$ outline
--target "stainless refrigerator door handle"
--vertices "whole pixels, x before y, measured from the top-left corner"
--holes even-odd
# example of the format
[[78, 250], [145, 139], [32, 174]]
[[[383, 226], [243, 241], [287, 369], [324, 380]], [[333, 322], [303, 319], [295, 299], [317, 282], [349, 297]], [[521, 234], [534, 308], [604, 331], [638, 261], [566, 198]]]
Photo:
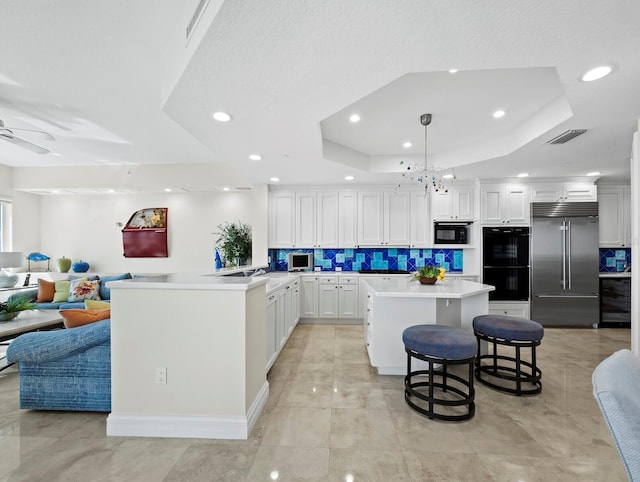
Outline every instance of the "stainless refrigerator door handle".
[[562, 231], [562, 290], [566, 289], [566, 222], [562, 221], [561, 229]]
[[571, 233], [571, 221], [567, 221], [567, 259], [568, 271], [567, 275], [568, 283], [568, 289], [571, 290], [572, 288], [572, 264]]
[[599, 298], [599, 294], [595, 294], [593, 295], [534, 295], [534, 297], [539, 298], [586, 298], [590, 299], [595, 298]]

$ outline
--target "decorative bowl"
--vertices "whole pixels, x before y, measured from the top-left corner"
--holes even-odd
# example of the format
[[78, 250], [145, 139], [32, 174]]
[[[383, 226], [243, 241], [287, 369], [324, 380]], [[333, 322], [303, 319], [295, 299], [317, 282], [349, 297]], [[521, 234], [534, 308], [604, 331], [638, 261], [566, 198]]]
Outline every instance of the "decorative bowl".
[[0, 312], [0, 322], [4, 322], [12, 320], [18, 316], [19, 312]]
[[420, 284], [424, 284], [431, 285], [436, 283], [437, 282], [437, 278], [436, 277], [430, 278], [424, 277], [420, 277], [419, 280]]

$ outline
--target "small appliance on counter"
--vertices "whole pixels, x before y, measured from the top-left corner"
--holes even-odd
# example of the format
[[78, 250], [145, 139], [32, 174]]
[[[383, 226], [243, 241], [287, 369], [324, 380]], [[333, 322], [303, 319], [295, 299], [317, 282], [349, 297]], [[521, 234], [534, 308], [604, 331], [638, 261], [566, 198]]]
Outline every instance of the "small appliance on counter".
[[434, 222], [434, 244], [470, 244], [469, 228], [472, 223], [470, 222]]
[[288, 271], [298, 271], [313, 270], [313, 253], [288, 253]]

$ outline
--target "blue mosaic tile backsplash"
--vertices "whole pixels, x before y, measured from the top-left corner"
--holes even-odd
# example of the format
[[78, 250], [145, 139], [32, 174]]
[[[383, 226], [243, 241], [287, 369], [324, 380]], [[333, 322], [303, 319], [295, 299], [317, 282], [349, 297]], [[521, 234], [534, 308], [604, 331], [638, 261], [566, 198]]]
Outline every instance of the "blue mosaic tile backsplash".
[[423, 266], [431, 264], [444, 268], [449, 272], [458, 273], [463, 272], [463, 251], [459, 249], [420, 249], [398, 248], [361, 248], [353, 249], [269, 249], [269, 255], [271, 259], [271, 269], [279, 271], [288, 271], [288, 252], [314, 253], [314, 267], [320, 267], [324, 271], [335, 271], [336, 267], [340, 267], [344, 271], [354, 271], [374, 269], [381, 269], [414, 271]]
[[600, 248], [599, 252], [600, 264], [600, 272], [619, 272], [624, 271], [625, 267], [630, 266], [631, 262], [631, 248]]

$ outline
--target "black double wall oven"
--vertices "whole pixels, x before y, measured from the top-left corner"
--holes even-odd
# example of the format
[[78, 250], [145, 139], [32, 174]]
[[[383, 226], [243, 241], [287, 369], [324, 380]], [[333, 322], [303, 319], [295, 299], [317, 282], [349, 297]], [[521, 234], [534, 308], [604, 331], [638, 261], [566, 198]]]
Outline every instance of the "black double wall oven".
[[495, 286], [495, 291], [489, 293], [489, 299], [493, 301], [529, 301], [529, 227], [483, 227], [483, 283]]

